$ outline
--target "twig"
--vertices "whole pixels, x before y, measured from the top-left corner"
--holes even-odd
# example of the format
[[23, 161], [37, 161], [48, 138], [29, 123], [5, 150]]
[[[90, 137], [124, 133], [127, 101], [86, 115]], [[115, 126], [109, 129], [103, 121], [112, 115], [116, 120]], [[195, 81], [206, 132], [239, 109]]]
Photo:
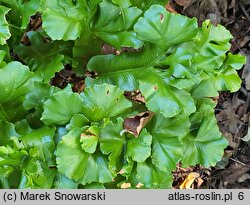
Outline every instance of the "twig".
[[228, 158], [231, 160], [244, 166], [246, 166], [246, 164], [238, 160], [232, 158]]
[[250, 22], [250, 16], [249, 15], [242, 4], [240, 3], [239, 2], [240, 7], [242, 10], [244, 14], [247, 18]]

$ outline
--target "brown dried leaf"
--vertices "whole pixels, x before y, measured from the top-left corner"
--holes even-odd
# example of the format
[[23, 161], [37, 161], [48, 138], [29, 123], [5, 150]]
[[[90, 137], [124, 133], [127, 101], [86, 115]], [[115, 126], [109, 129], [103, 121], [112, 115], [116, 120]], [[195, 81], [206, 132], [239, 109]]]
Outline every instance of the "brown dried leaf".
[[27, 32], [32, 31], [36, 31], [41, 29], [42, 23], [41, 15], [37, 13], [37, 14], [30, 17], [30, 21], [28, 25], [27, 29], [23, 36], [21, 40], [21, 42], [23, 45], [30, 46], [31, 44], [30, 40], [27, 35]]
[[141, 188], [145, 185], [139, 182], [136, 186], [136, 188], [140, 189]]
[[141, 93], [140, 90], [135, 90], [137, 91], [128, 91], [124, 93], [126, 94], [124, 94], [126, 98], [137, 103], [144, 103], [146, 102], [144, 97]]
[[97, 137], [97, 136], [94, 132], [89, 129], [88, 128], [85, 132], [81, 133], [81, 138], [86, 137], [86, 138], [93, 137]]
[[239, 178], [250, 170], [250, 166], [249, 164], [245, 165], [237, 162], [233, 163], [232, 163], [226, 170], [222, 172], [223, 180], [226, 185], [229, 184], [231, 184], [238, 180]]
[[196, 179], [201, 176], [200, 175], [200, 174], [196, 172], [191, 172], [184, 181], [179, 187], [181, 189], [191, 189], [191, 187]]
[[247, 173], [243, 175], [236, 181], [240, 182], [243, 182], [249, 179], [250, 179], [250, 174]]
[[250, 127], [248, 127], [248, 130], [247, 135], [246, 135], [241, 139], [244, 141], [250, 144]]
[[81, 138], [85, 138], [96, 137], [95, 135], [87, 133], [81, 133]]
[[121, 185], [121, 189], [126, 189], [131, 187], [131, 183], [122, 183]]
[[203, 179], [199, 177], [198, 179], [197, 177], [197, 188], [200, 188], [201, 184], [202, 185], [204, 181]]
[[118, 174], [122, 174], [120, 175], [125, 174], [125, 172], [122, 168], [118, 173]]
[[240, 126], [244, 123], [240, 120], [240, 116], [236, 113], [236, 111], [240, 105], [244, 104], [245, 102], [241, 100], [235, 95], [233, 98], [234, 99], [229, 99], [222, 104], [224, 105], [222, 105], [224, 109], [218, 114], [216, 116], [218, 121], [222, 122], [223, 125], [233, 134], [237, 134], [239, 130]]
[[102, 47], [102, 53], [105, 54], [115, 54], [116, 52], [115, 48], [107, 44], [103, 44]]
[[177, 13], [177, 12], [174, 7], [173, 3], [170, 1], [165, 5], [166, 10], [172, 13]]
[[128, 132], [132, 134], [136, 137], [138, 137], [141, 131], [145, 126], [152, 118], [154, 115], [154, 113], [149, 111], [144, 112], [140, 113], [137, 115], [129, 117], [124, 120], [124, 129]]

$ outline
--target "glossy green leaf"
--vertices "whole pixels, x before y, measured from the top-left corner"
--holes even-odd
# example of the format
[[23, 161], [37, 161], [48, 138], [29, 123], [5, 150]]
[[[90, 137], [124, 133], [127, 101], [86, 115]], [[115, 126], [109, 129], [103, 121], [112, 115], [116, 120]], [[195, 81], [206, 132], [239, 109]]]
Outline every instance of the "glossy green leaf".
[[6, 40], [10, 38], [11, 36], [9, 29], [9, 25], [7, 21], [6, 20], [6, 15], [10, 10], [10, 9], [0, 5], [0, 45], [2, 45], [6, 44]]
[[197, 23], [196, 19], [190, 19], [182, 15], [174, 14], [168, 12], [163, 6], [157, 5], [153, 5], [145, 12], [144, 17], [141, 17], [135, 25], [134, 29], [140, 39], [144, 41], [152, 43], [162, 48], [168, 48], [171, 46], [186, 42], [192, 40], [196, 35], [198, 30], [197, 27]]
[[1, 183], [0, 187], [3, 189], [7, 189], [10, 188], [9, 183], [7, 179], [13, 172], [13, 168], [9, 166], [4, 166], [6, 167], [0, 167], [0, 185]]
[[69, 131], [63, 126], [59, 126], [61, 127], [57, 127], [54, 138], [55, 139], [55, 143], [57, 144], [61, 141], [63, 136], [65, 136]]
[[95, 37], [90, 29], [85, 29], [82, 33], [80, 37], [75, 41], [73, 49], [73, 57], [77, 57], [81, 58], [83, 55], [86, 59], [86, 61], [90, 59], [93, 56], [101, 53], [101, 47], [103, 43], [101, 39], [96, 38], [96, 35]]
[[176, 165], [181, 159], [183, 153], [182, 144], [179, 138], [184, 137], [189, 131], [190, 124], [188, 118], [183, 117], [169, 118], [165, 118], [161, 115], [156, 115], [153, 119], [152, 123], [150, 123], [150, 127], [149, 131], [153, 138], [152, 147], [152, 163], [158, 167], [161, 171], [166, 172], [172, 171], [176, 166]]
[[232, 68], [228, 68], [228, 69], [223, 70], [219, 72], [215, 79], [216, 83], [216, 85], [217, 89], [221, 91], [224, 90], [229, 90], [231, 92], [235, 92], [239, 90], [242, 82], [241, 78], [239, 77], [237, 72], [233, 69]]
[[235, 92], [239, 89], [241, 84], [241, 80], [236, 70], [241, 68], [245, 62], [245, 57], [238, 55], [234, 55], [229, 53], [222, 62], [222, 65], [212, 70], [213, 76], [210, 75], [212, 74], [207, 74], [203, 73], [200, 79], [203, 79], [200, 83], [195, 85], [192, 91], [192, 95], [194, 98], [211, 97], [219, 96], [218, 91], [228, 90], [231, 92]]
[[246, 62], [246, 56], [245, 56], [238, 54], [234, 54], [228, 53], [227, 56], [225, 64], [229, 65], [233, 68], [237, 70], [241, 69], [242, 67]]
[[44, 163], [37, 160], [37, 161], [31, 159], [25, 163], [23, 168], [23, 172], [20, 181], [18, 189], [50, 189], [52, 186], [56, 174], [56, 170], [51, 169]]
[[125, 111], [132, 106], [131, 102], [128, 101], [123, 94], [123, 92], [117, 87], [112, 85], [104, 84], [102, 85], [96, 85], [89, 87], [87, 87], [81, 95], [84, 101], [85, 108], [83, 113], [86, 117], [92, 121], [99, 121], [105, 118], [110, 117], [114, 117], [121, 113]]
[[223, 137], [222, 137], [218, 127], [216, 119], [212, 112], [209, 116], [205, 116], [199, 126], [197, 126], [197, 130], [194, 130], [183, 139], [183, 148], [184, 146], [182, 161], [184, 167], [192, 165], [200, 164], [205, 167], [215, 166], [216, 162], [220, 160], [224, 152], [224, 149], [228, 144], [227, 140]]
[[45, 124], [50, 125], [54, 125], [52, 124], [59, 125], [66, 125], [71, 119], [74, 115], [82, 112], [83, 110], [83, 101], [79, 94], [74, 93], [69, 91], [62, 91], [56, 93], [49, 99], [44, 103], [44, 111], [41, 119]]
[[70, 131], [74, 129], [75, 128], [82, 128], [87, 125], [89, 124], [89, 120], [82, 114], [76, 114], [71, 118], [70, 122], [66, 127], [66, 129]]
[[0, 182], [3, 188], [9, 189], [12, 183], [16, 185], [14, 186], [17, 187], [18, 185], [19, 176], [17, 175], [14, 182], [7, 178], [11, 176], [11, 175], [15, 176], [15, 172], [19, 169], [26, 157], [27, 159], [28, 155], [28, 154], [25, 150], [21, 149], [24, 148], [24, 145], [18, 142], [18, 139], [14, 137], [14, 138], [10, 139], [13, 141], [6, 146], [0, 146]]
[[5, 146], [10, 142], [10, 138], [14, 136], [17, 137], [20, 135], [16, 132], [14, 124], [7, 122], [1, 121], [0, 119], [0, 146]]
[[28, 155], [28, 153], [26, 151], [22, 150], [19, 151], [19, 150], [12, 149], [10, 146], [0, 146], [0, 166], [16, 166], [20, 165], [21, 162], [24, 157]]
[[55, 178], [54, 187], [56, 189], [77, 189], [77, 185], [79, 185], [73, 180], [72, 180], [65, 176], [59, 173], [58, 173]]
[[[95, 25], [96, 19], [99, 15], [98, 16], [99, 8], [99, 4], [104, 0], [91, 0], [93, 1], [88, 1], [88, 7], [87, 5], [88, 14], [87, 21], [89, 22], [81, 32], [80, 36], [74, 43], [73, 52], [73, 56], [81, 58], [80, 60], [82, 61], [82, 57], [83, 55], [86, 61], [87, 61], [93, 56], [101, 53], [101, 47], [103, 43], [103, 41], [95, 36], [93, 30], [93, 26]], [[109, 14], [109, 12], [105, 14]]]
[[112, 0], [112, 2], [118, 5], [123, 8], [127, 8], [131, 5], [130, 0]]
[[44, 0], [42, 6], [43, 12], [42, 16], [43, 22], [43, 28], [48, 35], [54, 40], [65, 40], [63, 41], [72, 40], [76, 40], [80, 36], [81, 32], [86, 26], [86, 14], [87, 16], [86, 9], [86, 1], [84, 0], [75, 2], [77, 3], [75, 5], [73, 1], [63, 0]]
[[22, 45], [22, 44], [18, 46], [15, 50], [16, 51], [18, 56], [26, 63], [27, 63], [32, 70], [35, 71], [36, 76], [43, 80], [44, 82], [48, 83], [52, 77], [54, 77], [55, 73], [59, 71], [63, 68], [63, 66], [62, 62], [64, 58], [64, 56], [59, 54], [60, 51], [63, 50], [64, 46], [58, 43], [55, 43], [49, 42], [40, 34], [37, 32], [31, 31], [27, 33], [27, 37], [29, 38], [31, 45], [29, 46]]
[[86, 160], [87, 161], [83, 177], [82, 178], [80, 181], [80, 183], [84, 185], [87, 183], [97, 182], [100, 183], [105, 183], [113, 181], [113, 175], [108, 168], [108, 160], [104, 157], [99, 154], [94, 154], [96, 155], [89, 155], [84, 161]]
[[191, 60], [193, 56], [192, 55], [189, 50], [186, 49], [181, 47], [178, 47], [172, 54], [168, 56], [162, 61], [156, 66], [158, 66], [164, 69], [165, 68], [167, 68], [166, 72], [167, 72], [169, 76], [171, 75], [177, 78], [190, 78], [192, 77], [192, 73], [195, 73], [196, 69], [196, 67], [194, 67], [190, 64], [192, 64]]
[[26, 119], [22, 119], [22, 120], [16, 122], [15, 124], [15, 128], [16, 132], [20, 134], [20, 135], [24, 135], [32, 132], [33, 130], [30, 126], [27, 120]]
[[24, 2], [21, 6], [20, 8], [22, 17], [22, 24], [21, 28], [24, 29], [26, 28], [30, 20], [30, 16], [35, 15], [36, 13], [39, 9], [40, 4], [41, 0], [29, 0], [28, 2], [22, 1]]
[[204, 71], [202, 72], [209, 73], [213, 73], [214, 70], [220, 68], [222, 65], [226, 57], [224, 53], [222, 55], [218, 55], [214, 53], [210, 54], [207, 55], [209, 56], [203, 56], [200, 52], [196, 52], [192, 60], [192, 64], [191, 66], [195, 67], [198, 71], [199, 72]]
[[141, 47], [142, 45], [142, 41], [141, 41], [137, 38], [136, 33], [132, 32], [125, 31], [123, 32], [118, 34], [114, 34], [110, 33], [109, 34], [100, 32], [96, 35], [99, 37], [106, 42], [107, 42], [113, 46], [118, 49], [120, 49], [123, 47], [132, 47], [137, 49]]
[[130, 157], [135, 161], [139, 163], [141, 163], [145, 161], [151, 154], [151, 150], [152, 136], [145, 130], [147, 129], [143, 129], [138, 137], [128, 140], [127, 145], [127, 153], [128, 157]]
[[32, 77], [31, 72], [29, 72], [29, 68], [26, 66], [18, 62], [14, 61], [12, 62], [11, 62], [1, 69], [0, 70], [1, 81], [0, 82], [0, 91], [1, 89], [0, 98], [0, 104], [6, 103], [11, 101], [19, 97], [24, 95], [29, 92], [30, 88], [30, 83], [29, 79]]
[[[185, 115], [189, 115], [194, 112], [195, 112], [196, 108], [193, 100], [190, 94], [184, 90], [180, 90], [173, 87], [167, 85], [167, 83], [162, 80], [157, 82], [157, 80], [154, 80], [150, 81], [150, 78], [149, 80], [141, 82], [140, 83], [140, 89], [143, 95], [147, 101], [146, 100], [146, 105], [148, 109], [154, 112], [159, 113], [166, 117], [172, 117], [177, 115], [180, 113], [184, 113]], [[149, 77], [152, 79], [152, 76]]]
[[7, 7], [12, 9], [11, 10], [8, 16], [15, 25], [16, 26], [22, 28], [20, 29], [25, 29], [27, 26], [30, 20], [30, 16], [35, 15], [39, 8], [41, 0], [31, 0], [27, 1], [21, 0], [1, 0], [1, 3]]
[[148, 9], [151, 5], [158, 4], [165, 6], [167, 4], [168, 0], [130, 0], [130, 2], [132, 5], [137, 7], [143, 10], [144, 10]]
[[111, 84], [118, 85], [120, 89], [130, 91], [138, 89], [139, 84], [138, 80], [144, 78], [151, 75], [155, 72], [153, 68], [154, 63], [158, 58], [162, 56], [162, 52], [157, 47], [153, 46], [147, 46], [139, 52], [134, 52], [124, 53], [118, 56], [114, 55], [99, 55], [95, 56], [89, 61], [87, 66], [89, 70], [97, 72], [97, 79], [86, 78], [86, 85], [94, 84], [98, 84], [107, 83]]
[[29, 110], [33, 108], [38, 108], [40, 104], [41, 107], [43, 103], [51, 96], [55, 93], [59, 91], [59, 89], [55, 87], [52, 87], [45, 83], [41, 82], [34, 82], [34, 89], [27, 94], [25, 95], [24, 106], [27, 110]]
[[0, 104], [0, 119], [3, 119], [1, 120], [6, 121], [14, 123], [21, 120], [28, 114], [26, 109], [23, 106], [23, 97], [21, 96], [18, 97], [11, 101], [9, 101], [3, 104]]
[[[180, 162], [185, 168], [198, 164], [205, 167], [214, 166], [221, 158], [227, 145], [226, 139], [221, 136], [214, 113], [217, 102], [212, 97], [218, 96], [220, 91], [228, 90], [233, 93], [240, 88], [241, 82], [238, 72], [246, 62], [245, 56], [230, 53], [230, 41], [233, 35], [221, 25], [214, 26], [208, 21], [203, 22], [202, 27], [197, 27], [197, 20], [179, 14], [169, 13], [164, 7], [168, 1], [157, 0], [12, 0], [0, 0], [0, 188], [41, 189], [86, 189], [121, 188], [122, 183], [130, 183], [132, 188], [172, 188], [172, 172]], [[128, 122], [130, 127], [142, 130], [136, 137], [127, 132]], [[69, 84], [62, 90], [52, 85], [62, 85]], [[153, 112], [153, 117], [147, 122], [148, 112]], [[130, 122], [126, 121], [128, 116], [133, 116]], [[80, 92], [75, 94], [72, 90]]]
[[121, 132], [123, 129], [123, 121], [120, 117], [119, 119], [118, 117], [117, 122], [114, 123], [111, 121], [106, 122], [103, 128], [100, 129], [100, 134], [99, 132], [100, 138], [99, 140], [100, 144], [100, 149], [103, 154], [109, 155], [110, 165], [112, 169], [116, 168], [121, 166], [122, 161], [121, 161], [124, 145], [126, 141], [125, 142], [125, 138], [122, 134], [121, 136]]
[[159, 189], [159, 188], [163, 189], [171, 188], [172, 186], [172, 177], [171, 172], [166, 172], [168, 173], [163, 172], [156, 167], [150, 163], [145, 163], [147, 162], [143, 163], [139, 163], [138, 162], [136, 172], [137, 170], [136, 176], [140, 183], [142, 183], [146, 188], [150, 188]]
[[192, 91], [192, 97], [197, 98], [210, 97], [214, 97], [219, 95], [219, 93], [217, 91], [214, 81], [214, 79], [208, 76], [207, 75], [207, 79], [202, 81], [197, 85], [193, 86], [194, 87]]
[[0, 44], [0, 69], [4, 67], [7, 63], [5, 62], [9, 62], [11, 61], [10, 50], [9, 46], [6, 44], [5, 44], [1, 46]]
[[104, 0], [103, 2], [99, 4], [99, 15], [97, 21], [95, 22], [94, 33], [97, 36], [107, 43], [113, 46], [117, 49], [119, 49], [122, 47], [131, 47], [138, 48], [142, 46], [143, 42], [138, 39], [135, 33], [132, 28], [142, 11], [135, 7], [129, 7], [129, 3], [125, 1], [112, 1], [117, 4], [121, 6], [119, 7], [108, 1]]
[[199, 31], [195, 39], [196, 45], [197, 45], [196, 49], [203, 55], [206, 56], [217, 55], [217, 56], [225, 54], [229, 49], [230, 48], [230, 44], [229, 42], [232, 37], [232, 36], [228, 30], [224, 27], [221, 25], [216, 26], [218, 27], [213, 26], [209, 20], [207, 20], [203, 22], [202, 27]]
[[98, 126], [91, 126], [81, 134], [80, 142], [81, 144], [82, 149], [86, 152], [92, 154], [95, 152], [98, 144], [99, 136], [99, 130]]
[[160, 70], [154, 68], [153, 66], [158, 64], [162, 56], [161, 51], [155, 47], [147, 46], [140, 52], [124, 54], [118, 55], [120, 56], [110, 55], [96, 56], [91, 59], [88, 64], [88, 68], [97, 72], [98, 76], [96, 79], [92, 80], [87, 77], [86, 84], [100, 84], [105, 82], [117, 85], [122, 89], [128, 91], [139, 89], [141, 90], [146, 99], [146, 104], [149, 109], [154, 112], [159, 112], [167, 117], [171, 117], [183, 112], [188, 115], [195, 111], [195, 106], [190, 94], [182, 90], [176, 89], [168, 85], [168, 80]]
[[123, 165], [119, 172], [119, 174], [122, 174], [120, 175], [128, 177], [132, 174], [133, 174], [133, 168], [135, 167], [136, 163], [137, 162], [133, 161], [133, 159], [126, 156], [125, 156], [123, 160]]
[[113, 177], [111, 173], [108, 168], [108, 166], [106, 158], [100, 154], [89, 154], [83, 151], [79, 142], [81, 133], [81, 129], [74, 129], [62, 138], [62, 141], [58, 144], [56, 153], [57, 157], [57, 161], [58, 167], [59, 172], [63, 174], [69, 178], [74, 180], [80, 183], [85, 184], [93, 182], [97, 182], [102, 183], [111, 182]]
[[0, 50], [0, 68], [4, 66], [6, 64], [3, 62], [6, 52], [4, 50]]
[[192, 76], [190, 79], [186, 78], [178, 78], [170, 77], [169, 84], [170, 85], [178, 89], [184, 89], [190, 91], [193, 86], [198, 84], [199, 83], [201, 79], [200, 78], [200, 73], [193, 75]]
[[37, 157], [38, 159], [42, 161], [46, 161], [46, 163], [50, 165], [54, 165], [54, 152], [55, 146], [54, 139], [55, 127], [46, 127], [46, 126], [39, 129], [37, 129], [30, 133], [22, 136], [18, 139], [22, 140], [23, 143], [29, 147], [33, 149], [30, 150], [30, 155], [33, 155], [33, 157]]
[[240, 55], [233, 55], [229, 53], [224, 63], [221, 67], [220, 69], [215, 71], [215, 77], [214, 82], [215, 80], [216, 88], [220, 91], [224, 90], [228, 90], [231, 92], [235, 92], [240, 89], [241, 83], [242, 82], [236, 70], [242, 68], [244, 63], [246, 63], [246, 58]]

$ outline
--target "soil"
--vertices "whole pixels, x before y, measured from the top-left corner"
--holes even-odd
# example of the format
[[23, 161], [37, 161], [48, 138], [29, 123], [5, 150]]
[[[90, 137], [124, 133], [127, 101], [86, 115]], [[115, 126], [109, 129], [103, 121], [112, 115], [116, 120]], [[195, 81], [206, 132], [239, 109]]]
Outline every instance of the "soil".
[[[250, 99], [250, 0], [174, 0], [170, 0], [165, 8], [171, 12], [180, 13], [190, 17], [196, 17], [200, 25], [206, 19], [210, 19], [214, 25], [221, 24], [225, 26], [230, 31], [233, 36], [231, 50], [232, 53], [239, 53], [247, 57], [247, 64], [238, 72], [242, 79], [242, 85], [240, 90], [235, 93], [222, 92], [219, 97], [217, 106], [215, 112], [220, 130], [229, 141], [229, 145], [226, 149], [222, 160], [214, 168], [206, 169], [200, 166], [190, 167], [183, 170], [180, 165], [174, 173], [175, 180], [173, 184], [175, 188], [180, 188], [187, 180], [193, 179], [193, 183], [185, 188], [201, 188], [218, 189], [225, 188], [230, 189], [235, 188], [239, 189], [246, 188], [250, 188], [250, 128], [250, 117], [249, 113], [250, 109], [249, 103]], [[192, 175], [192, 173], [198, 173], [198, 175]]]

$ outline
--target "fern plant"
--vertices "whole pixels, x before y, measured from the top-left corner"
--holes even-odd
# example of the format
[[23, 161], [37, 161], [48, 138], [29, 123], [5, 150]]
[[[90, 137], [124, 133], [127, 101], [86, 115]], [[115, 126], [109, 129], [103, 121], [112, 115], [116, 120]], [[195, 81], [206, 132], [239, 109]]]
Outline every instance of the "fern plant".
[[[163, 8], [166, 1], [157, 1], [152, 5], [152, 1], [112, 0], [31, 0], [27, 1], [11, 0], [0, 0], [0, 91], [0, 182], [2, 188], [120, 188], [123, 183], [129, 183], [132, 188], [170, 188], [172, 184], [172, 172], [180, 161], [184, 167], [199, 164], [205, 167], [214, 166], [221, 158], [228, 143], [219, 131], [214, 112], [216, 103], [213, 99], [223, 90], [234, 92], [240, 88], [241, 80], [237, 72], [246, 61], [242, 55], [235, 55], [229, 52], [232, 35], [222, 25], [214, 26], [207, 20], [199, 28], [195, 18], [191, 19], [179, 14], [170, 13]], [[63, 89], [50, 85], [50, 79], [66, 65], [71, 65], [76, 74], [85, 77], [85, 90], [79, 93], [73, 92], [70, 84]], [[41, 16], [42, 26], [30, 29], [29, 17], [36, 14], [37, 22]], [[103, 54], [101, 48], [103, 44], [112, 46], [116, 50], [116, 54]]]

